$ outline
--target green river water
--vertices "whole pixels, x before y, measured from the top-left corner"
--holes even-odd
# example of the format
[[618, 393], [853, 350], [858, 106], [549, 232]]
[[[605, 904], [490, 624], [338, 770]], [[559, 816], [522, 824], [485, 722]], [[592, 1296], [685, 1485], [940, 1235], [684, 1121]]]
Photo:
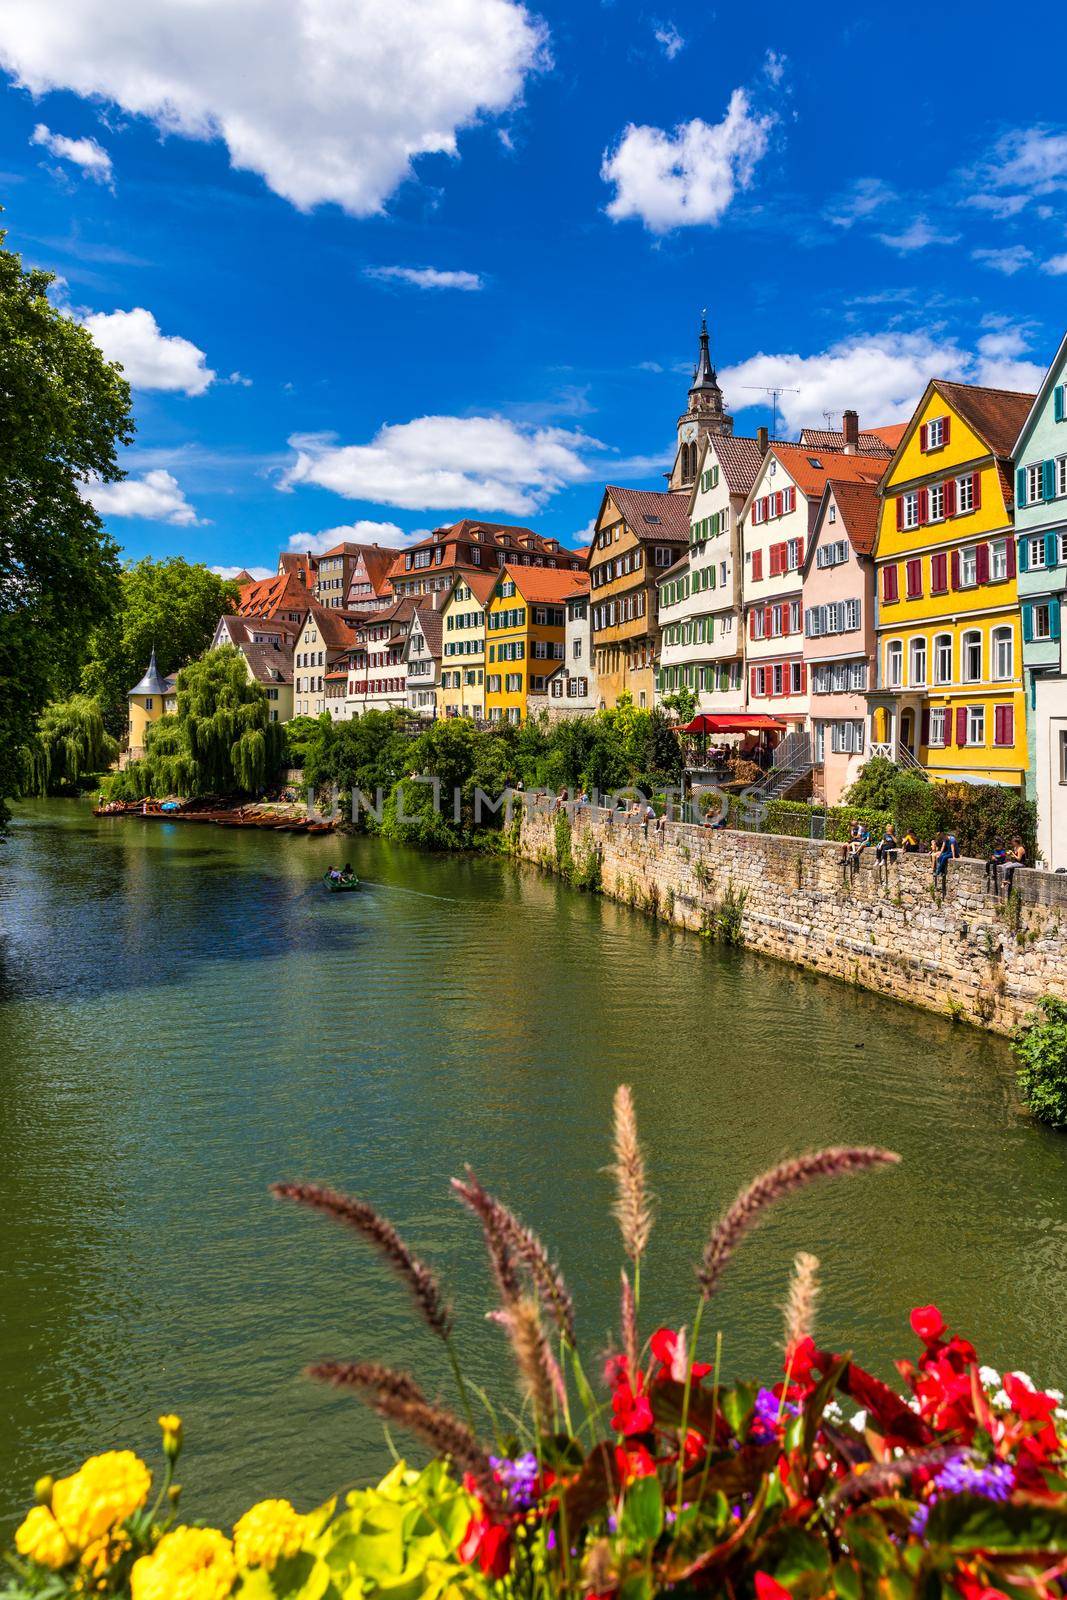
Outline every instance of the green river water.
[[[693, 1317], [693, 1265], [709, 1223], [745, 1179], [783, 1155], [828, 1142], [887, 1143], [904, 1157], [900, 1169], [810, 1192], [786, 1204], [737, 1257], [704, 1330], [723, 1329], [725, 1372], [773, 1379], [788, 1261], [802, 1247], [823, 1260], [820, 1336], [888, 1374], [892, 1356], [912, 1352], [908, 1308], [934, 1299], [988, 1360], [1064, 1386], [1067, 1361], [1067, 1140], [1036, 1128], [1019, 1108], [1005, 1042], [746, 953], [715, 948], [504, 860], [432, 858], [379, 844], [93, 818], [85, 804], [20, 805], [0, 859], [0, 1516], [8, 1527], [40, 1473], [68, 1471], [90, 1451], [128, 1443], [156, 1462], [156, 1414], [175, 1409], [186, 1419], [185, 1512], [226, 1519], [263, 1494], [288, 1494], [302, 1508], [389, 1465], [378, 1421], [352, 1401], [317, 1390], [299, 1374], [315, 1356], [372, 1357], [410, 1366], [432, 1390], [449, 1391], [441, 1348], [411, 1320], [403, 1291], [341, 1229], [270, 1200], [266, 1185], [280, 1176], [324, 1179], [373, 1199], [446, 1277], [471, 1371], [505, 1401], [510, 1393], [476, 1228], [449, 1198], [448, 1180], [468, 1159], [555, 1247], [575, 1293], [588, 1364], [610, 1341], [620, 1258], [603, 1168], [612, 1089], [632, 1083], [660, 1212], [644, 1277], [645, 1323]], [[317, 878], [343, 851], [368, 883], [361, 894], [326, 896]]]

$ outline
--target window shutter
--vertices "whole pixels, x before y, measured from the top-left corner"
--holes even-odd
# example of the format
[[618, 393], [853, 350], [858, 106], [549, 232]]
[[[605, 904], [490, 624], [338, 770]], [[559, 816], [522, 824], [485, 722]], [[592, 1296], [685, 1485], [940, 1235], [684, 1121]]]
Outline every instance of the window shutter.
[[882, 598], [884, 603], [891, 603], [897, 600], [897, 567], [893, 564], [887, 564], [882, 570]]
[[956, 510], [956, 479], [948, 479], [943, 486], [944, 494], [944, 514], [946, 518], [953, 516]]
[[994, 744], [1004, 746], [1011, 746], [1014, 742], [1014, 709], [1012, 705], [999, 705], [995, 707], [994, 722]]
[[764, 636], [768, 638], [772, 636], [772, 624], [773, 608], [769, 605], [764, 606]]
[[762, 579], [762, 551], [758, 550], [752, 551], [752, 560], [751, 564], [752, 572], [752, 578], [757, 581]]
[[1052, 500], [1055, 496], [1055, 463], [1052, 459], [1043, 461], [1042, 466], [1042, 491], [1044, 500]]
[[946, 415], [942, 420], [942, 444], [947, 447], [950, 441], [951, 421], [950, 416]]
[[1021, 507], [1026, 506], [1026, 474], [1024, 469], [1021, 467], [1016, 470], [1016, 506]]
[[945, 552], [933, 554], [931, 561], [931, 592], [935, 594], [946, 593], [948, 588], [947, 574], [948, 564], [948, 559]]
[[918, 493], [918, 520], [920, 525], [926, 525], [929, 520], [929, 494], [927, 489], [923, 488]]
[[921, 726], [920, 741], [922, 745], [929, 745], [930, 723], [930, 710], [927, 708], [921, 712]]
[[798, 569], [803, 567], [805, 542], [802, 538], [797, 541], [798, 545]]
[[1058, 596], [1053, 596], [1050, 601], [1050, 613], [1049, 617], [1050, 631], [1050, 639], [1057, 641], [1060, 637], [1060, 604]]
[[958, 707], [956, 711], [956, 743], [961, 746], [967, 745], [967, 711], [966, 707]]
[[988, 543], [980, 543], [976, 548], [976, 581], [980, 584], [988, 583], [990, 576], [990, 552]]
[[1018, 554], [1019, 570], [1024, 571], [1029, 570], [1029, 545], [1028, 540], [1024, 537], [1019, 541]]
[[908, 599], [922, 598], [922, 566], [921, 559], [911, 559], [906, 564], [906, 575], [907, 595]]
[[951, 552], [951, 586], [953, 590], [957, 590], [960, 586], [960, 553], [957, 549]]
[[753, 698], [756, 697], [756, 668], [752, 667], [750, 670], [750, 694]]
[[980, 471], [975, 471], [972, 475], [973, 507], [975, 511], [979, 509], [981, 505], [981, 485], [982, 479]]
[[944, 743], [946, 747], [952, 746], [953, 740], [953, 720], [951, 708], [946, 707], [945, 713], [944, 730]]
[[1008, 580], [1016, 578], [1017, 564], [1016, 545], [1014, 537], [1009, 534], [1006, 541], [1006, 576]]
[[1050, 569], [1056, 566], [1058, 555], [1058, 536], [1054, 533], [1046, 533], [1045, 538], [1045, 566]]
[[924, 423], [920, 428], [920, 452], [927, 453], [929, 446], [929, 432], [928, 425]]
[[807, 664], [801, 661], [800, 670], [800, 693], [806, 693], [807, 687]]
[[1065, 388], [1062, 384], [1056, 386], [1054, 393], [1054, 421], [1061, 422], [1065, 420]]

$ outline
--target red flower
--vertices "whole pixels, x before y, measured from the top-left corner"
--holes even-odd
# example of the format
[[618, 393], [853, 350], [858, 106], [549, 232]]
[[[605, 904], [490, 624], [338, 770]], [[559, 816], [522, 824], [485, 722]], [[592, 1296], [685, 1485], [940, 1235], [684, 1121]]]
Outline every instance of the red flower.
[[910, 1325], [915, 1334], [927, 1345], [938, 1341], [946, 1330], [946, 1325], [940, 1312], [936, 1306], [929, 1305], [916, 1308], [910, 1314]]
[[638, 1444], [628, 1446], [616, 1445], [615, 1452], [616, 1468], [624, 1485], [638, 1478], [656, 1475], [656, 1462], [645, 1446]]
[[510, 1529], [482, 1515], [472, 1517], [457, 1551], [460, 1560], [467, 1564], [477, 1562], [484, 1574], [497, 1581], [507, 1575], [510, 1565]]
[[650, 1431], [655, 1426], [651, 1405], [643, 1391], [644, 1375], [638, 1372], [636, 1390], [627, 1382], [619, 1383], [612, 1396], [613, 1428], [627, 1436]]
[[[670, 1328], [661, 1327], [651, 1336], [650, 1343], [651, 1352], [659, 1364], [659, 1369], [654, 1376], [658, 1378], [669, 1377], [680, 1383], [685, 1383], [688, 1364], [688, 1354], [685, 1338]], [[712, 1371], [711, 1364], [694, 1362], [692, 1366], [692, 1378], [698, 1381]]]
[[792, 1600], [791, 1592], [770, 1575], [758, 1570], [755, 1576], [755, 1589], [757, 1600]]
[[976, 1577], [966, 1571], [958, 1571], [955, 1580], [957, 1588], [964, 1600], [1006, 1600], [1004, 1592], [984, 1584]]

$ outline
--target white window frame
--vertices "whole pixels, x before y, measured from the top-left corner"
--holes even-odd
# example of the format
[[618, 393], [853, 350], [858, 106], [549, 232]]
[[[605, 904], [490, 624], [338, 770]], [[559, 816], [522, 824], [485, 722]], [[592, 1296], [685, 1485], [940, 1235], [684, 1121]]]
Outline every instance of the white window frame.
[[929, 420], [927, 427], [927, 450], [941, 449], [944, 444], [944, 424], [945, 420], [942, 416]]
[[967, 706], [966, 743], [968, 747], [985, 745], [985, 705]]
[[[1014, 635], [1011, 626], [1001, 625], [993, 629], [991, 640], [992, 660], [992, 677], [994, 681], [1003, 682], [1012, 680], [1014, 673]], [[1001, 657], [1006, 647], [1007, 656], [1006, 670], [1001, 670]]]
[[902, 495], [902, 525], [905, 530], [911, 530], [917, 528], [919, 524], [918, 494], [915, 490]]
[[[953, 658], [953, 639], [951, 633], [942, 633], [934, 636], [933, 641], [933, 683], [938, 686], [952, 684]], [[947, 652], [947, 671], [942, 671], [944, 657]]]
[[908, 660], [909, 686], [923, 686], [927, 685], [928, 659], [928, 649], [926, 637], [921, 635], [912, 638], [909, 643]]
[[1044, 535], [1028, 538], [1028, 560], [1027, 565], [1029, 570], [1043, 569], [1046, 565], [1045, 552], [1045, 542]]
[[[983, 641], [981, 630], [977, 629], [969, 629], [961, 636], [961, 681], [965, 683], [977, 683], [983, 681], [984, 660]], [[976, 673], [968, 671], [968, 659], [969, 651], [974, 647], [974, 641], [977, 641], [978, 659], [978, 669]]]
[[973, 511], [974, 507], [974, 486], [973, 477], [969, 474], [956, 478], [955, 509], [956, 515]]
[[885, 655], [885, 679], [887, 688], [903, 688], [903, 671], [904, 653], [903, 642], [899, 640], [892, 640], [887, 642]]
[[1043, 501], [1043, 462], [1027, 464], [1025, 468], [1026, 504], [1031, 505]]
[[943, 482], [930, 485], [928, 489], [928, 521], [933, 522], [944, 521], [945, 487]]
[[931, 709], [928, 742], [930, 747], [944, 748], [946, 742], [949, 712], [947, 707], [936, 707]]
[[977, 546], [969, 546], [960, 550], [960, 587], [974, 587], [977, 583]]

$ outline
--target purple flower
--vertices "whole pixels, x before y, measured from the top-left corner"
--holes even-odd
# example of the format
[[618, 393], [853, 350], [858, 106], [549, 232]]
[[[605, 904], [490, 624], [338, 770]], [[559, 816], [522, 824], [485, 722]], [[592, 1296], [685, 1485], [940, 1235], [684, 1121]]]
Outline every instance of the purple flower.
[[518, 1509], [527, 1509], [534, 1503], [538, 1466], [536, 1454], [529, 1452], [514, 1459], [491, 1456], [490, 1463], [499, 1481], [506, 1490], [511, 1504]]
[[969, 1493], [1000, 1502], [1008, 1501], [1014, 1487], [1014, 1470], [1010, 1464], [995, 1462], [982, 1466], [976, 1466], [961, 1457], [947, 1463], [935, 1479], [936, 1488], [945, 1493], [952, 1494]]
[[796, 1416], [800, 1414], [800, 1406], [781, 1399], [766, 1388], [760, 1388], [755, 1401], [755, 1417], [766, 1427], [774, 1429], [778, 1424], [779, 1416]]
[[919, 1536], [924, 1535], [931, 1507], [927, 1504], [919, 1504], [909, 1523], [911, 1532]]

